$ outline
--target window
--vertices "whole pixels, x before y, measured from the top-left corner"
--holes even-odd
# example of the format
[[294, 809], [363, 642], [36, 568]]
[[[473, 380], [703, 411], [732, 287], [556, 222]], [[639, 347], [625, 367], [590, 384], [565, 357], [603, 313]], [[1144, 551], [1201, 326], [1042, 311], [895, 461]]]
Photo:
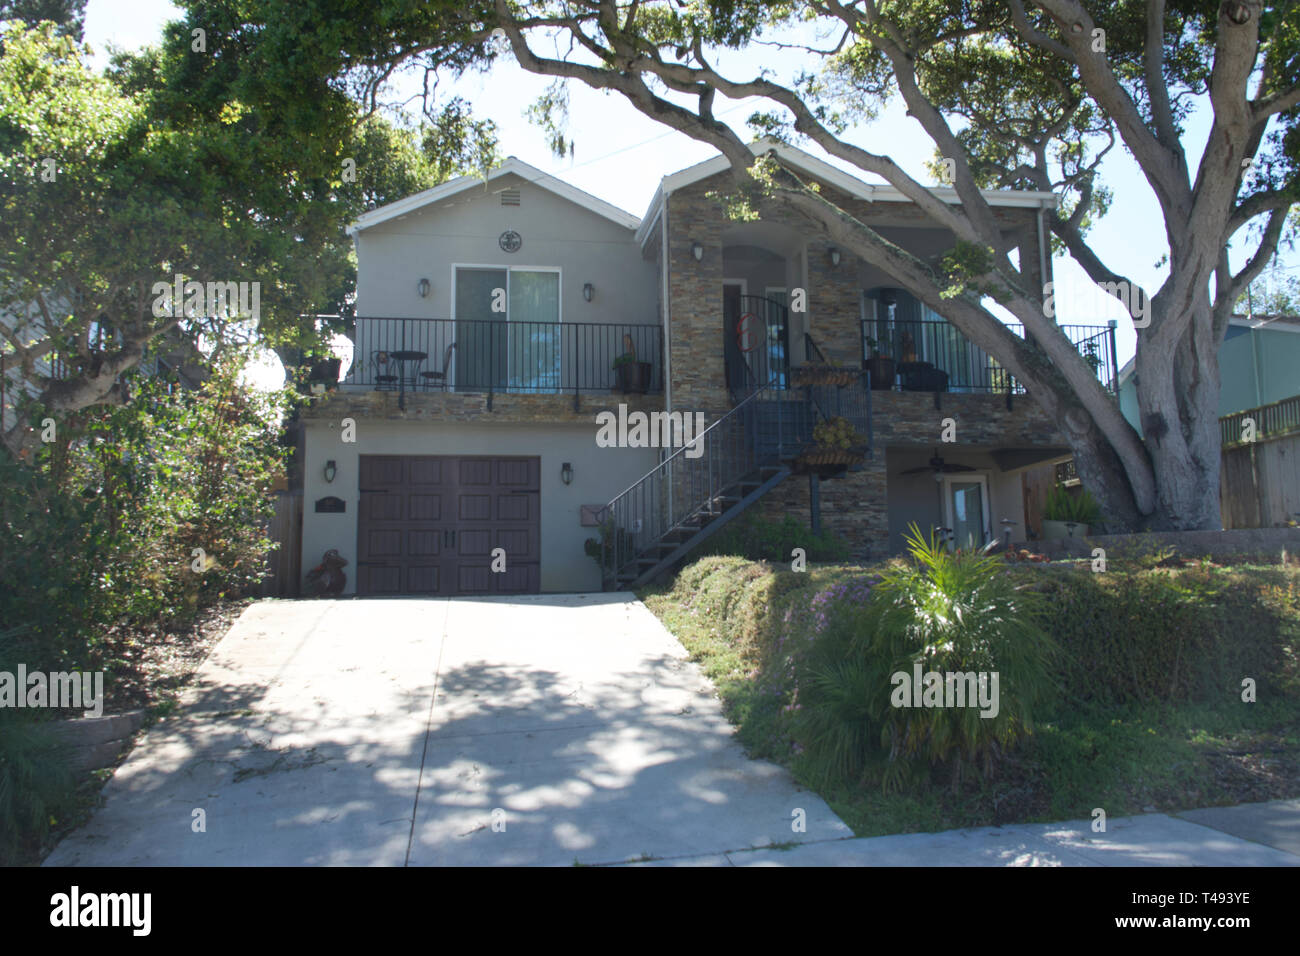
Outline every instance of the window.
[[559, 269], [474, 267], [455, 268], [456, 369], [453, 383], [464, 389], [491, 388], [502, 391], [555, 392], [561, 384], [560, 273]]

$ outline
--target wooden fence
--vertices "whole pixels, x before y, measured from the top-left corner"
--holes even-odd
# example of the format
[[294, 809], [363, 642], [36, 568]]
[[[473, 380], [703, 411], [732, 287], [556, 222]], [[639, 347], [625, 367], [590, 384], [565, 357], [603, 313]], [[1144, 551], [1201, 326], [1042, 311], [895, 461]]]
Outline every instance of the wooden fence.
[[[1268, 405], [1246, 410], [1220, 419], [1223, 446], [1221, 454], [1220, 489], [1222, 520], [1225, 529], [1278, 527], [1300, 518], [1300, 399], [1299, 395]], [[1254, 441], [1245, 441], [1247, 419], [1254, 422]]]
[[301, 551], [301, 537], [303, 506], [302, 490], [276, 492], [276, 502], [275, 513], [268, 528], [268, 536], [280, 545], [268, 555], [267, 564], [268, 576], [262, 581], [261, 596], [296, 597], [301, 595], [302, 570]]

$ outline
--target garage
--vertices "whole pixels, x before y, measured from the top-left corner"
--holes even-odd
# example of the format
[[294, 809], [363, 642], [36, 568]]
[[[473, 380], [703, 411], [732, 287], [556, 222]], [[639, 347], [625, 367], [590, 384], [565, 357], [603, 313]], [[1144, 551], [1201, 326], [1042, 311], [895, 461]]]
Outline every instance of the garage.
[[[359, 459], [357, 594], [362, 595], [477, 595], [538, 593], [540, 585], [540, 461], [539, 457], [362, 455]], [[493, 551], [503, 549], [505, 570], [493, 571]]]

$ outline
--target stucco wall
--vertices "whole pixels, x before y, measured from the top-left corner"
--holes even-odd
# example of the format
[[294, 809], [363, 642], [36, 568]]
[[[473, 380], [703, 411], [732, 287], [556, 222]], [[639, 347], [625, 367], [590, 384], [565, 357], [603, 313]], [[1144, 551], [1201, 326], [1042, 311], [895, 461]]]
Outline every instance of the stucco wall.
[[[540, 456], [540, 502], [541, 590], [547, 592], [600, 590], [599, 570], [582, 548], [586, 539], [595, 536], [597, 529], [580, 525], [580, 505], [606, 503], [658, 464], [658, 450], [601, 448], [594, 443], [597, 429], [594, 420], [588, 424], [449, 423], [357, 420], [356, 442], [344, 443], [338, 421], [308, 420], [305, 424], [304, 465], [303, 568], [313, 567], [328, 548], [336, 548], [348, 560], [346, 593], [355, 594], [359, 455], [481, 455]], [[337, 496], [346, 502], [345, 514], [316, 514], [313, 502], [324, 496]], [[326, 460], [334, 460], [338, 471], [332, 484], [324, 481], [323, 471]], [[572, 465], [575, 477], [569, 486], [561, 482], [560, 471], [564, 461]]]
[[[452, 265], [535, 266], [561, 268], [561, 322], [657, 323], [655, 264], [643, 258], [631, 230], [511, 174], [401, 217], [361, 231], [358, 241], [358, 315], [447, 319], [452, 317]], [[509, 229], [521, 234], [523, 245], [516, 253], [507, 253], [497, 244], [501, 234]], [[506, 188], [520, 189], [520, 206], [502, 206], [499, 193]], [[430, 295], [421, 299], [416, 288], [420, 277], [431, 282]], [[590, 304], [582, 298], [582, 286], [589, 281], [596, 289]]]

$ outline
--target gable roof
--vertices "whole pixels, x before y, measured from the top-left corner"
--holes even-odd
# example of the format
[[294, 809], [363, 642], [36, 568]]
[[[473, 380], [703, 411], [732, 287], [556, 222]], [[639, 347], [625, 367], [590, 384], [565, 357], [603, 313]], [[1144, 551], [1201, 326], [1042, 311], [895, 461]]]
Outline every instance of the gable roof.
[[477, 187], [484, 187], [501, 177], [513, 174], [558, 196], [629, 229], [635, 229], [641, 221], [638, 217], [602, 200], [511, 156], [501, 165], [482, 176], [476, 175], [462, 176], [432, 188], [374, 209], [362, 215], [346, 229], [351, 237], [366, 229], [419, 210], [429, 205]]
[[[820, 159], [812, 154], [769, 137], [765, 137], [749, 144], [750, 151], [756, 156], [770, 152], [789, 165], [810, 174], [817, 179], [850, 195], [871, 202], [911, 202], [910, 198], [893, 185], [868, 183]], [[731, 163], [723, 154], [663, 177], [637, 232], [637, 240], [643, 244], [661, 210], [665, 196], [727, 170]], [[1056, 204], [1057, 196], [1051, 192], [1025, 190], [980, 190], [991, 206], [1038, 208]], [[949, 204], [960, 204], [960, 197], [954, 187], [929, 187], [928, 192]]]

